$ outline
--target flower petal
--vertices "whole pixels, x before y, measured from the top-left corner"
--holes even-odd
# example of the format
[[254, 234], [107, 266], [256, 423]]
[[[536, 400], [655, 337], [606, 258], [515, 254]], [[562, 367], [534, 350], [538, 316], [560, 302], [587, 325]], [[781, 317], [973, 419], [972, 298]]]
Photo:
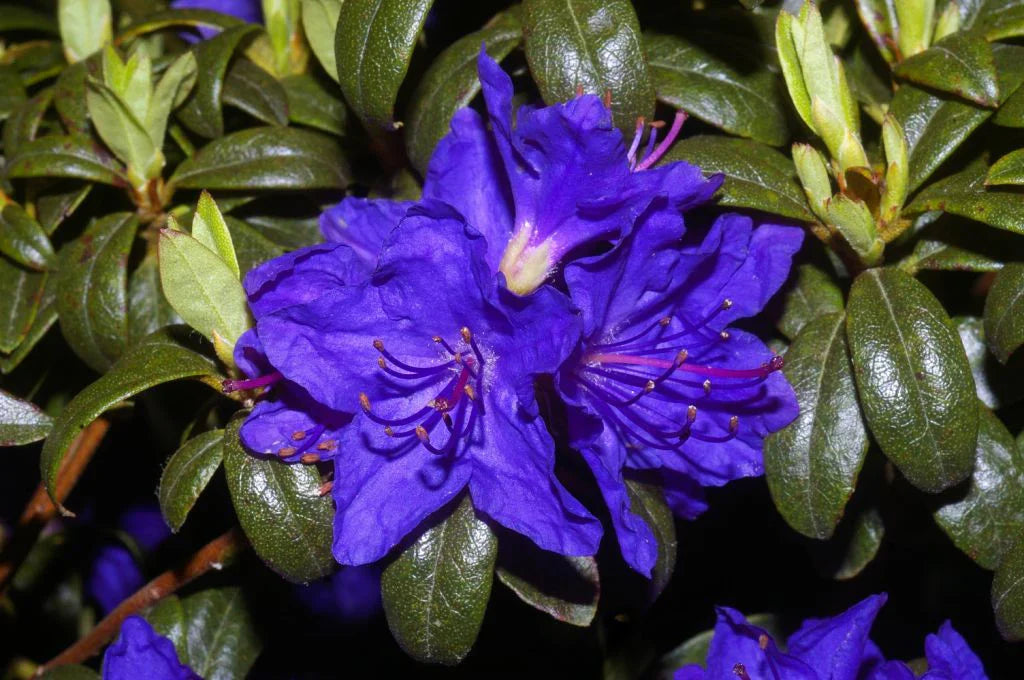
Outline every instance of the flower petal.
[[737, 675], [734, 670], [741, 663], [751, 680], [822, 680], [814, 670], [802, 661], [794, 657], [780, 652], [769, 634], [762, 629], [749, 624], [739, 612], [727, 607], [717, 607], [718, 616], [707, 658], [706, 674], [711, 678], [731, 678]]
[[950, 621], [945, 621], [937, 633], [927, 636], [925, 642], [925, 652], [929, 667], [929, 672], [925, 677], [931, 679], [935, 672], [935, 679], [964, 680], [987, 680], [987, 676], [980, 660], [964, 639], [952, 626]]
[[341, 244], [319, 244], [291, 252], [256, 267], [246, 274], [243, 282], [254, 317], [259, 318], [285, 307], [311, 301], [333, 288], [354, 284], [366, 280], [371, 269], [357, 258], [351, 249]]
[[198, 675], [179, 661], [173, 644], [169, 639], [158, 634], [145, 619], [139, 616], [130, 616], [123, 621], [119, 637], [108, 648], [104, 656], [102, 674], [103, 680], [134, 680], [140, 678], [151, 680], [202, 680]]
[[255, 453], [278, 456], [282, 461], [290, 463], [298, 462], [306, 453], [314, 453], [323, 459], [333, 458], [340, 452], [338, 441], [341, 431], [351, 420], [350, 414], [331, 411], [314, 401], [297, 385], [284, 381], [274, 387], [273, 398], [258, 402], [240, 428], [240, 438], [247, 449]]
[[825, 619], [808, 619], [788, 640], [789, 653], [817, 669], [823, 680], [856, 680], [860, 671], [870, 630], [879, 611], [886, 601], [887, 597], [884, 593], [870, 596], [839, 615]]
[[322, 213], [319, 220], [321, 231], [328, 242], [344, 244], [351, 248], [369, 271], [376, 266], [380, 250], [387, 237], [397, 226], [413, 204], [412, 202], [348, 197]]

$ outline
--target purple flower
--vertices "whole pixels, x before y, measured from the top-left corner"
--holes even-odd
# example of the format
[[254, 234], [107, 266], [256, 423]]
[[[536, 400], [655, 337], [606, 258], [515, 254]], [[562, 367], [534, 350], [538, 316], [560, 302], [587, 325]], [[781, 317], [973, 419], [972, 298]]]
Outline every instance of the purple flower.
[[151, 680], [202, 680], [197, 674], [179, 661], [173, 643], [168, 639], [158, 634], [145, 619], [139, 616], [129, 616], [122, 624], [120, 636], [108, 648], [104, 656], [102, 672], [103, 680], [136, 680], [140, 678]]
[[376, 565], [342, 567], [332, 575], [306, 585], [295, 585], [294, 591], [298, 600], [312, 613], [323, 619], [339, 624], [361, 624], [374, 617], [382, 611], [381, 589], [381, 567]]
[[[144, 585], [145, 579], [135, 554], [121, 542], [105, 544], [99, 547], [93, 560], [87, 580], [87, 589], [103, 614], [108, 613], [124, 600]], [[171, 534], [156, 504], [146, 504], [129, 508], [118, 519], [118, 529], [128, 534], [142, 552], [151, 552]]]
[[[553, 474], [555, 447], [538, 413], [533, 391], [534, 376], [555, 371], [579, 339], [578, 319], [564, 295], [548, 287], [525, 299], [510, 294], [486, 262], [487, 240], [448, 205], [428, 199], [412, 208], [383, 244], [373, 276], [359, 284], [349, 274], [330, 280], [354, 261], [359, 259], [352, 247], [331, 244], [323, 247], [324, 266], [307, 259], [281, 264], [282, 278], [246, 277], [257, 321], [253, 342], [236, 347], [236, 358], [251, 350], [281, 382], [293, 386], [303, 411], [283, 397], [276, 407], [275, 430], [285, 434], [295, 426], [281, 455], [292, 460], [302, 447], [320, 458], [338, 452], [333, 490], [337, 508], [333, 553], [341, 564], [367, 564], [381, 558], [420, 523], [468, 488], [477, 511], [535, 541], [543, 548], [570, 555], [594, 554], [600, 537], [600, 525], [559, 483]], [[304, 431], [312, 404], [330, 414], [357, 414], [350, 425], [335, 430], [322, 422]], [[265, 451], [254, 435], [268, 415], [252, 413], [247, 445]]]
[[623, 469], [664, 471], [663, 482], [689, 517], [703, 509], [700, 486], [721, 485], [735, 478], [762, 474], [763, 437], [787, 425], [798, 414], [795, 394], [780, 372], [782, 362], [753, 335], [728, 326], [734, 321], [757, 313], [785, 280], [802, 239], [801, 229], [765, 224], [755, 230], [749, 218], [733, 214], [721, 216], [702, 240], [685, 242], [683, 219], [666, 201], [653, 202], [634, 230], [608, 253], [575, 261], [566, 266], [565, 278], [572, 299], [583, 314], [583, 343], [558, 374], [557, 386], [568, 404], [571, 442], [590, 463], [608, 504], [625, 560], [641, 573], [649, 574], [657, 555], [650, 529], [631, 511], [623, 480]]
[[[232, 16], [250, 23], [263, 23], [261, 0], [173, 0], [170, 4], [171, 9], [197, 9], [213, 11]], [[219, 29], [207, 26], [199, 26], [197, 29], [203, 41], [219, 34]], [[189, 34], [182, 34], [189, 42], [194, 42], [194, 38], [190, 38]]]
[[[718, 608], [718, 617], [704, 669], [694, 663], [677, 670], [674, 680], [697, 680], [727, 678], [742, 680], [914, 680], [914, 673], [902, 662], [885, 660], [880, 651], [869, 639], [870, 628], [888, 596], [882, 594], [869, 597], [837, 616], [825, 619], [809, 619], [787, 640], [787, 652], [782, 652], [768, 632], [748, 623], [741, 614], [727, 607]], [[929, 669], [921, 680], [988, 680], [981, 663], [960, 635], [946, 622], [937, 634], [926, 637], [925, 648]]]

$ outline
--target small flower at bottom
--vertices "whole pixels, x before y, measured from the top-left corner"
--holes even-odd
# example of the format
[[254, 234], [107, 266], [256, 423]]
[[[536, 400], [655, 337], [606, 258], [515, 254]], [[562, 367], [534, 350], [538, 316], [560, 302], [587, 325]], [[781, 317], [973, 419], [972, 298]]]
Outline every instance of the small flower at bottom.
[[341, 564], [363, 564], [379, 560], [420, 523], [467, 489], [478, 512], [534, 540], [540, 547], [570, 555], [594, 554], [601, 535], [600, 524], [560, 484], [554, 476], [554, 444], [537, 410], [532, 385], [537, 374], [552, 373], [579, 341], [579, 321], [566, 296], [548, 287], [527, 298], [518, 298], [505, 289], [486, 261], [487, 240], [449, 206], [432, 200], [414, 205], [384, 243], [376, 270], [364, 284], [327, 286], [311, 299], [258, 315], [255, 334], [267, 366], [314, 405], [334, 413], [356, 413], [353, 422], [339, 431], [332, 493], [337, 505], [333, 553]]
[[150, 680], [202, 680], [202, 678], [179, 660], [173, 644], [169, 639], [157, 633], [145, 619], [139, 616], [130, 616], [123, 621], [119, 637], [108, 648], [104, 656], [102, 672], [103, 680], [137, 680], [143, 678]]
[[663, 471], [662, 481], [690, 515], [702, 509], [700, 486], [719, 486], [735, 478], [761, 474], [763, 437], [787, 425], [798, 413], [795, 394], [779, 371], [783, 362], [751, 334], [728, 327], [731, 321], [756, 314], [785, 280], [803, 233], [794, 227], [763, 225], [754, 231], [751, 219], [738, 215], [722, 215], [703, 239], [685, 238], [682, 216], [667, 207], [649, 211], [639, 225], [608, 253], [574, 261], [564, 271], [570, 295], [583, 314], [583, 341], [571, 360], [562, 366], [556, 384], [569, 406], [569, 435], [590, 465], [605, 496], [626, 562], [642, 573], [651, 573], [657, 548], [649, 528], [631, 511], [624, 483], [624, 470]]

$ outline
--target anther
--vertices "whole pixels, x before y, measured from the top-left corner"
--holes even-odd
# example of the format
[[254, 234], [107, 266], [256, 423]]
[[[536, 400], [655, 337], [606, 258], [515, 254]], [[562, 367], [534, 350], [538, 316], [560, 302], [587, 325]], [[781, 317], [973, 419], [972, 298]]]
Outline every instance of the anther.
[[419, 438], [421, 442], [429, 443], [429, 435], [426, 429], [421, 425], [417, 425], [415, 428], [415, 435]]
[[321, 459], [321, 455], [314, 453], [307, 453], [300, 456], [300, 461], [304, 464], [311, 464], [319, 462]]
[[377, 358], [377, 363], [380, 368], [386, 370], [387, 366], [385, 361], [382, 356]]
[[442, 342], [442, 338], [438, 335], [434, 335], [432, 338], [433, 342], [440, 344]]
[[687, 423], [692, 424], [695, 420], [697, 416], [698, 408], [692, 404], [687, 407]]
[[453, 428], [453, 422], [451, 417], [449, 413], [445, 412], [446, 413], [442, 413], [442, 419], [446, 427], [451, 431]]
[[306, 437], [306, 431], [296, 431], [292, 433], [291, 438], [294, 441], [300, 441]]
[[738, 430], [739, 424], [739, 420], [738, 416], [734, 416], [730, 417], [729, 424], [729, 430], [730, 434], [735, 434]]
[[656, 388], [656, 384], [654, 380], [650, 379], [645, 383], [644, 389], [644, 393], [648, 393], [652, 392]]
[[318, 443], [316, 447], [318, 450], [325, 451], [333, 451], [336, 447], [336, 442], [333, 440], [325, 440], [325, 441]]
[[463, 339], [467, 344], [471, 342], [472, 338], [472, 334], [469, 328], [464, 326], [460, 330], [460, 334]]
[[722, 340], [727, 340], [731, 337], [729, 332], [725, 330], [724, 330], [719, 333]]
[[706, 379], [703, 383], [702, 387], [706, 395], [710, 395], [712, 388], [712, 384], [710, 379]]
[[360, 392], [359, 397], [359, 401], [362, 408], [365, 412], [371, 412], [371, 405], [370, 401], [368, 397], [364, 392]]
[[745, 668], [745, 666], [741, 663], [736, 663], [733, 668], [733, 674], [737, 676], [742, 680], [751, 680]]
[[392, 427], [390, 426], [385, 426], [384, 429], [385, 434], [389, 437], [394, 437], [394, 431]]
[[733, 301], [729, 298], [725, 298], [723, 301], [721, 306], [722, 310], [726, 310], [730, 309], [733, 305]]
[[296, 453], [296, 449], [293, 447], [284, 447], [278, 450], [277, 455], [282, 458], [287, 458]]
[[471, 400], [475, 400], [476, 398], [475, 391], [471, 385], [468, 384], [463, 387], [463, 391], [467, 397]]
[[669, 325], [671, 321], [671, 317], [667, 316], [662, 318], [658, 322], [660, 326], [665, 327]]
[[456, 352], [453, 357], [456, 364], [457, 363], [458, 364], [462, 363], [462, 356], [461, 352]]
[[334, 484], [334, 480], [329, 480], [321, 485], [318, 490], [318, 495], [322, 497], [330, 493], [333, 488]]
[[688, 351], [685, 349], [681, 349], [677, 354], [673, 362], [676, 368], [686, 362], [688, 355]]
[[781, 355], [774, 355], [770, 360], [767, 365], [767, 369], [771, 372], [781, 370], [784, 366], [784, 357]]
[[768, 635], [762, 633], [758, 639], [758, 644], [759, 648], [763, 651], [767, 649], [769, 643], [769, 639]]

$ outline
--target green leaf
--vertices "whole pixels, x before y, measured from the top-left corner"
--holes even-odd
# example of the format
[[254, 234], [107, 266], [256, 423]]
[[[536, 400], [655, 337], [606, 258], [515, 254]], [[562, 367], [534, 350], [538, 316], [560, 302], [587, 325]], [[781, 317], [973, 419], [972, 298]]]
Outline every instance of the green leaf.
[[936, 210], [950, 213], [978, 221], [1019, 234], [1024, 234], [1024, 202], [1020, 194], [1012, 191], [989, 189], [985, 186], [988, 169], [983, 161], [979, 160], [960, 172], [934, 183], [923, 189], [903, 211], [907, 214], [916, 214]]
[[313, 52], [328, 75], [337, 82], [338, 70], [336, 65], [335, 48], [335, 35], [342, 4], [342, 0], [301, 0], [301, 18], [304, 32]]
[[[213, 361], [185, 345], [178, 339], [183, 335], [179, 329], [164, 329], [153, 334], [131, 349], [103, 376], [74, 397], [57, 418], [52, 432], [44, 444], [40, 459], [41, 474], [51, 498], [55, 496], [58, 473], [73, 440], [83, 428], [112, 406], [153, 386], [184, 378], [197, 377], [220, 381]], [[70, 514], [62, 506], [58, 506], [64, 514]]]
[[52, 235], [58, 226], [75, 212], [90, 192], [94, 184], [85, 184], [71, 190], [61, 190], [41, 196], [36, 201], [38, 220], [47, 235]]
[[166, 70], [154, 89], [147, 110], [144, 123], [152, 141], [158, 148], [163, 145], [168, 121], [172, 110], [183, 103], [194, 85], [197, 77], [197, 61], [190, 51], [179, 56]]
[[448, 517], [428, 529], [384, 569], [381, 584], [385, 614], [392, 633], [403, 650], [418, 661], [454, 665], [461, 661], [473, 646], [481, 626], [490, 594], [497, 551], [497, 539], [487, 524], [477, 518], [469, 497], [465, 495]]
[[847, 331], [861, 405], [868, 424], [882, 450], [912, 484], [933, 494], [963, 481], [971, 473], [978, 426], [977, 402], [969, 364], [956, 330], [940, 303], [924, 285], [897, 269], [871, 269], [858, 276], [851, 289], [847, 309]]
[[843, 581], [852, 579], [861, 573], [865, 567], [874, 560], [881, 546], [885, 533], [885, 528], [883, 520], [876, 508], [869, 508], [852, 518], [853, 525], [838, 562], [831, 571], [831, 577], [836, 580]]
[[210, 250], [218, 254], [233, 272], [236, 278], [240, 279], [241, 275], [230, 231], [217, 205], [208, 192], [202, 191], [192, 221], [192, 236]]
[[334, 509], [330, 497], [320, 495], [321, 479], [316, 467], [299, 464], [289, 465], [276, 460], [252, 455], [241, 444], [238, 433], [243, 419], [237, 416], [227, 427], [224, 438], [224, 468], [233, 504], [241, 526], [259, 557], [273, 570], [289, 581], [300, 583], [308, 582], [329, 574], [336, 566], [331, 552]]
[[843, 311], [844, 306], [842, 293], [831, 277], [816, 265], [804, 264], [797, 267], [791, 285], [784, 290], [782, 301], [782, 310], [778, 325], [779, 330], [791, 340], [810, 322], [824, 315]]
[[246, 295], [236, 274], [216, 253], [185, 233], [167, 228], [161, 230], [159, 240], [159, 264], [162, 287], [168, 301], [174, 309], [187, 323], [213, 342], [216, 334], [232, 348], [239, 336], [251, 326]]
[[534, 79], [545, 101], [549, 104], [573, 99], [579, 87], [586, 93], [601, 95], [610, 89], [614, 122], [624, 130], [633, 131], [638, 117], [653, 118], [655, 102], [655, 91], [642, 42], [636, 14], [629, 0], [523, 0], [523, 26], [526, 56]]
[[999, 360], [1005, 364], [1013, 353], [1024, 343], [1024, 263], [1009, 263], [997, 274], [986, 299], [984, 312], [985, 330], [988, 346]]
[[50, 12], [42, 12], [15, 5], [5, 4], [0, 6], [0, 32], [33, 31], [54, 34], [58, 33], [58, 26]]
[[808, 323], [794, 340], [785, 356], [784, 374], [796, 392], [800, 410], [797, 419], [765, 440], [764, 451], [765, 477], [776, 506], [791, 528], [811, 538], [824, 539], [831, 537], [853, 492], [868, 446], [867, 433], [860, 413], [845, 334], [845, 316], [841, 313], [822, 316]]
[[145, 127], [119, 96], [111, 88], [96, 80], [88, 80], [86, 99], [91, 120], [97, 131], [110, 150], [129, 167], [129, 171], [148, 179], [157, 176], [163, 165], [162, 154], [154, 143]]
[[997, 185], [1024, 185], [1024, 149], [1018, 149], [1002, 157], [989, 168], [985, 182], [986, 186]]
[[205, 680], [241, 680], [247, 676], [262, 649], [262, 641], [254, 618], [247, 605], [245, 593], [240, 588], [228, 587], [204, 590], [182, 599], [172, 596], [163, 600], [147, 613], [146, 617], [156, 632], [168, 638], [174, 644], [178, 659]]
[[897, 65], [894, 71], [896, 75], [922, 86], [953, 94], [985, 107], [996, 108], [1000, 99], [994, 58], [989, 42], [976, 33], [959, 31], [941, 40], [926, 50], [904, 60]]
[[133, 346], [152, 332], [167, 326], [184, 323], [166, 300], [160, 281], [158, 258], [155, 252], [148, 253], [130, 277], [128, 288], [127, 339], [129, 346]]
[[659, 101], [667, 103], [727, 132], [775, 146], [783, 145], [790, 138], [784, 110], [786, 102], [781, 99], [778, 77], [765, 67], [751, 72], [741, 72], [713, 54], [679, 37], [667, 35], [646, 35], [644, 42]]
[[39, 441], [47, 436], [51, 430], [53, 425], [52, 419], [31, 402], [22, 400], [0, 389], [0, 447], [17, 446]]
[[[245, 222], [229, 216], [226, 220], [228, 228], [234, 242], [237, 253], [240, 270], [244, 272], [250, 271], [255, 267], [283, 254], [285, 250], [262, 234], [262, 233]], [[317, 238], [315, 242], [319, 242], [323, 239]]]
[[399, 89], [405, 77], [417, 38], [432, 4], [432, 0], [346, 0], [341, 6], [334, 43], [337, 74], [345, 99], [367, 126], [394, 128], [394, 105]]
[[591, 624], [596, 614], [600, 592], [600, 581], [597, 563], [593, 557], [568, 557], [542, 550], [511, 537], [512, 549], [506, 549], [504, 536], [496, 573], [499, 580], [509, 588], [523, 601], [559, 621], [586, 628]]
[[[1000, 270], [1007, 253], [1012, 253], [1015, 249], [1012, 243], [1015, 237], [1005, 232], [990, 230], [988, 234], [978, 234], [969, 229], [965, 229], [962, 221], [953, 222], [945, 220], [938, 224], [927, 228], [919, 234], [913, 252], [898, 264], [900, 268], [912, 275], [921, 270], [986, 272]], [[997, 236], [1006, 238], [991, 238]]]
[[60, 268], [57, 274], [57, 307], [63, 335], [77, 355], [97, 372], [104, 372], [121, 355], [126, 345], [127, 329], [127, 260], [138, 225], [138, 218], [130, 213], [116, 213], [94, 221], [80, 238], [61, 249]]
[[969, 361], [974, 379], [978, 399], [989, 408], [996, 409], [1004, 405], [1012, 403], [1024, 396], [1024, 385], [1016, 362], [1009, 367], [1002, 367], [988, 351], [983, 320], [977, 317], [954, 317], [955, 323]]
[[334, 92], [325, 87], [319, 80], [308, 74], [299, 74], [286, 77], [281, 82], [287, 95], [289, 116], [292, 122], [311, 127], [340, 136], [345, 135], [347, 122], [347, 110], [343, 102]]
[[630, 499], [630, 510], [644, 521], [651, 530], [657, 543], [657, 559], [651, 577], [648, 592], [649, 601], [653, 602], [658, 598], [670, 581], [676, 565], [678, 547], [674, 516], [671, 509], [667, 504], [661, 489], [653, 484], [627, 479], [625, 483]]
[[12, 159], [23, 145], [35, 139], [41, 123], [46, 112], [53, 100], [54, 88], [47, 88], [34, 97], [29, 99], [13, 110], [10, 116], [3, 126], [2, 142], [5, 155]]
[[90, 135], [90, 125], [86, 101], [86, 82], [88, 77], [102, 78], [100, 62], [96, 56], [87, 60], [72, 65], [63, 71], [57, 79], [54, 90], [54, 105], [64, 125], [72, 135], [86, 136]]
[[222, 98], [223, 102], [239, 109], [267, 124], [283, 126], [288, 124], [289, 116], [289, 104], [288, 97], [281, 83], [267, 72], [247, 59], [235, 59], [232, 64], [224, 80]]
[[18, 263], [36, 270], [52, 269], [56, 263], [56, 255], [43, 227], [20, 206], [14, 203], [9, 203], [0, 210], [0, 251]]
[[175, 533], [180, 530], [193, 506], [223, 461], [223, 430], [214, 430], [197, 435], [184, 444], [168, 459], [161, 476], [158, 492], [159, 503], [164, 519]]
[[896, 31], [897, 21], [894, 15], [895, 8], [884, 0], [855, 0], [859, 15], [873, 42], [885, 60], [891, 64], [897, 61], [897, 56], [894, 50], [896, 46]]
[[128, 182], [121, 165], [96, 143], [84, 137], [49, 135], [21, 145], [11, 158], [7, 170], [8, 177], [16, 178], [39, 177], [68, 177], [117, 186], [125, 186]]
[[[1019, 540], [1006, 554], [995, 573], [992, 586], [991, 600], [998, 629], [1003, 638], [1009, 641], [1018, 641], [1024, 639], [1024, 540]], [[1017, 538], [1024, 539], [1024, 535]]]
[[422, 77], [412, 98], [406, 123], [406, 148], [412, 162], [421, 173], [425, 173], [429, 160], [438, 141], [448, 133], [450, 122], [456, 111], [469, 105], [480, 90], [480, 84], [477, 72], [477, 60], [482, 43], [486, 45], [488, 54], [499, 63], [522, 41], [522, 29], [517, 13], [502, 12], [489, 22], [482, 30], [466, 35], [444, 50]]
[[27, 99], [25, 88], [16, 70], [11, 66], [0, 64], [0, 122], [5, 119]]
[[202, 9], [170, 9], [146, 14], [119, 34], [117, 39], [119, 44], [124, 44], [140, 36], [153, 32], [178, 26], [195, 28], [202, 27], [218, 29], [227, 29], [241, 26], [246, 22], [233, 16], [214, 11]]
[[223, 118], [221, 108], [225, 77], [230, 62], [241, 41], [258, 30], [257, 25], [245, 24], [226, 29], [211, 39], [201, 41], [193, 47], [197, 65], [197, 78], [196, 83], [185, 103], [177, 112], [178, 119], [191, 131], [201, 136], [209, 138], [218, 138], [224, 134]]
[[908, 191], [913, 192], [954, 152], [975, 129], [991, 115], [992, 111], [952, 98], [943, 98], [911, 85], [904, 85], [897, 92], [892, 101], [890, 110], [904, 130], [909, 156], [909, 178]]
[[60, 32], [66, 57], [70, 63], [78, 62], [98, 51], [103, 45], [109, 43], [112, 37], [112, 22], [110, 0], [58, 0], [58, 15]]
[[754, 141], [717, 136], [696, 136], [677, 142], [662, 162], [685, 160], [700, 167], [707, 177], [720, 172], [726, 176], [720, 195], [720, 205], [732, 207], [749, 208], [805, 221], [814, 219], [808, 207], [805, 195], [796, 177], [795, 167], [789, 158], [774, 149]]
[[212, 141], [193, 156], [180, 164], [170, 181], [178, 187], [213, 190], [232, 189], [244, 190], [283, 189], [345, 188], [349, 184], [350, 173], [348, 164], [339, 145], [333, 138], [305, 130], [290, 128], [264, 127], [244, 130]]
[[934, 513], [936, 522], [961, 550], [984, 569], [995, 569], [1004, 555], [1024, 531], [1024, 497], [1019, 493], [1024, 481], [1024, 453], [1017, 450], [1013, 437], [1000, 420], [983, 405], [977, 404], [980, 414], [974, 471], [969, 484], [963, 489], [958, 489]]
[[[57, 320], [55, 305], [56, 276], [27, 271], [10, 263], [4, 258], [0, 258], [0, 289], [17, 291], [5, 308], [0, 302], [0, 347], [0, 372], [7, 374], [14, 370]], [[25, 282], [22, 277], [31, 281], [28, 294], [18, 291]], [[8, 277], [12, 269], [16, 270], [12, 286], [4, 287], [12, 281]]]

